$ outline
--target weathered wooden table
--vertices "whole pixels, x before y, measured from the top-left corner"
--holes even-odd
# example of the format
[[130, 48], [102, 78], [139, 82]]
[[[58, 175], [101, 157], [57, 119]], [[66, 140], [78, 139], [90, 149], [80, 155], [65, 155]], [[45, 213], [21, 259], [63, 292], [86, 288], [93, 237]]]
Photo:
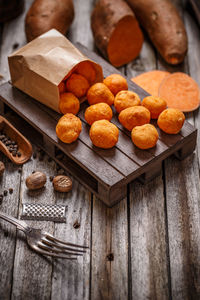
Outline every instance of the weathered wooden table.
[[[12, 187], [13, 193], [4, 197], [0, 210], [16, 217], [21, 215], [22, 203], [29, 202], [66, 204], [68, 207], [66, 224], [59, 224], [51, 222], [40, 222], [28, 221], [31, 225], [43, 228], [64, 239], [89, 245], [91, 250], [76, 262], [49, 259], [35, 253], [29, 249], [23, 235], [17, 231], [13, 226], [0, 220], [0, 299], [21, 299], [25, 300], [38, 299], [143, 299], [200, 299], [200, 189], [199, 166], [199, 141], [195, 152], [183, 161], [179, 161], [173, 156], [164, 161], [161, 175], [146, 185], [141, 184], [135, 181], [128, 185], [127, 197], [112, 208], [108, 208], [74, 178], [73, 191], [65, 195], [53, 192], [52, 184], [48, 178], [45, 189], [37, 193], [28, 193], [25, 184], [25, 178], [34, 170], [44, 171], [48, 177], [57, 174], [58, 166], [46, 156], [34, 149], [38, 157], [32, 159], [21, 168], [14, 165], [0, 153], [0, 159], [6, 164], [6, 171], [0, 183], [0, 194]], [[188, 34], [189, 42], [189, 51], [184, 63], [177, 67], [171, 67], [165, 64], [147, 39], [145, 42], [140, 57], [120, 70], [130, 77], [155, 68], [170, 71], [183, 71], [189, 74], [200, 84], [200, 31], [192, 15], [184, 5], [185, 1], [174, 1], [183, 17]], [[0, 84], [9, 79], [9, 72], [7, 62], [7, 55], [25, 44], [24, 23], [25, 11], [20, 17], [0, 27], [0, 72], [4, 77], [0, 80]], [[91, 32], [89, 17], [94, 1], [90, 0], [74, 0], [76, 16], [67, 38], [74, 42], [80, 42], [91, 50], [95, 49]], [[188, 121], [199, 128], [200, 118], [197, 111], [187, 116]], [[32, 1], [27, 0], [25, 10], [26, 12]]]

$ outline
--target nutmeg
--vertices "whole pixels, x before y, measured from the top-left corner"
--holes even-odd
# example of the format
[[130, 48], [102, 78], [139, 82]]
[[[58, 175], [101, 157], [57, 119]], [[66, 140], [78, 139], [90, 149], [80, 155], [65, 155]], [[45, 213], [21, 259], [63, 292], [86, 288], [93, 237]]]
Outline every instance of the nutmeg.
[[26, 184], [27, 188], [31, 190], [35, 190], [41, 188], [45, 185], [46, 181], [46, 175], [43, 173], [38, 171], [31, 174], [31, 175], [26, 178]]
[[67, 176], [63, 175], [59, 175], [55, 177], [54, 176], [53, 182], [53, 186], [56, 191], [61, 192], [67, 192], [71, 190], [72, 188], [72, 180]]

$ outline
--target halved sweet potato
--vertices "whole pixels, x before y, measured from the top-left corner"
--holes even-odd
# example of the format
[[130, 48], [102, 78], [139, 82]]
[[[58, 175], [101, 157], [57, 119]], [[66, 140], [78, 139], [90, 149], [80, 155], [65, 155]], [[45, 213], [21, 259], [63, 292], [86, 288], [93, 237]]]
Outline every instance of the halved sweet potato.
[[103, 55], [109, 60], [111, 64], [117, 67], [121, 66], [129, 62], [138, 56], [140, 52], [143, 42], [143, 35], [134, 14], [128, 5], [122, 0], [99, 0], [94, 9], [92, 13], [91, 20], [91, 25], [96, 45]]

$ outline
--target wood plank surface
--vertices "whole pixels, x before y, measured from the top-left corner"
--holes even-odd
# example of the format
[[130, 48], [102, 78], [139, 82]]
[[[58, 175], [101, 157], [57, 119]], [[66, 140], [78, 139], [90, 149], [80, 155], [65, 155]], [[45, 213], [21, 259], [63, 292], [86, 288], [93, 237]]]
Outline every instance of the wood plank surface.
[[149, 183], [142, 186], [138, 183], [131, 184], [130, 205], [130, 233], [131, 255], [131, 271], [132, 293], [132, 299], [170, 299], [168, 265], [166, 235], [165, 220], [165, 211], [164, 188], [162, 182], [162, 177], [160, 176]]
[[[15, 246], [12, 247], [11, 242], [15, 243], [14, 235], [11, 241], [7, 239], [7, 245], [4, 238], [2, 248], [5, 250], [0, 253], [4, 254], [4, 271], [2, 275], [1, 286], [1, 295], [6, 296], [5, 299], [10, 299], [10, 293], [12, 288], [12, 299], [50, 299], [52, 293], [61, 299], [57, 293], [59, 287], [63, 298], [74, 299], [74, 294], [79, 299], [87, 299], [89, 291], [89, 269], [90, 259], [87, 254], [83, 260], [73, 264], [63, 265], [61, 260], [55, 261], [53, 266], [51, 260], [47, 259], [29, 250], [25, 241], [18, 239], [16, 251], [14, 272], [12, 276], [13, 266], [8, 263], [13, 264], [12, 254], [15, 250]], [[61, 237], [77, 240], [78, 239], [88, 244], [90, 224], [90, 208], [89, 195], [77, 181], [73, 180], [75, 191], [73, 195], [71, 193], [67, 196], [70, 203], [69, 208], [68, 215], [72, 223], [71, 215], [81, 217], [81, 225], [80, 229], [74, 229], [71, 223], [69, 228], [69, 223], [55, 226], [55, 233]], [[10, 37], [11, 31], [13, 34], [13, 25], [9, 23], [5, 26], [4, 35], [3, 53], [4, 55], [1, 70], [4, 75], [4, 82], [8, 79], [7, 55], [13, 51], [13, 47], [21, 47], [25, 42], [24, 27], [23, 20], [24, 16], [22, 14], [19, 21], [15, 20], [11, 22], [16, 23], [14, 39]], [[23, 194], [23, 201], [46, 201], [66, 202], [66, 197], [64, 194], [54, 193], [52, 198], [52, 186], [48, 181], [49, 190], [48, 194], [39, 196], [32, 197], [26, 193], [26, 189], [23, 181], [20, 194]], [[43, 170], [49, 174], [56, 174], [56, 166], [54, 162], [48, 163], [47, 156], [42, 165]], [[28, 222], [31, 224], [45, 228], [49, 231], [54, 231], [54, 227], [52, 222]], [[11, 184], [14, 177], [13, 188], [16, 184], [20, 189], [20, 177], [17, 182], [17, 176], [21, 177], [19, 172], [13, 172], [10, 180]], [[32, 161], [25, 167], [23, 175], [25, 180], [25, 175], [36, 166], [36, 162]], [[14, 189], [13, 198], [15, 195], [16, 208], [14, 204], [10, 212], [7, 206], [7, 212], [14, 215], [13, 208], [18, 209], [18, 203], [19, 197]], [[66, 284], [74, 289], [69, 290], [69, 296], [67, 293]], [[26, 1], [26, 10], [33, 1]], [[12, 227], [12, 234], [15, 233], [12, 225], [5, 225], [9, 228]], [[69, 278], [64, 277], [64, 274], [72, 274]], [[37, 165], [41, 168], [41, 161], [37, 161]], [[8, 241], [10, 247], [8, 250]], [[82, 284], [82, 290], [79, 288]], [[10, 238], [11, 233], [8, 232]]]
[[[172, 299], [198, 299], [200, 296], [199, 282], [200, 278], [199, 265], [199, 247], [200, 243], [199, 236], [200, 227], [199, 216], [199, 174], [198, 159], [195, 153], [181, 162], [180, 162], [171, 157], [164, 162], [165, 168], [165, 182], [166, 200], [167, 226], [169, 245], [170, 268], [171, 290]], [[173, 1], [178, 8], [180, 13], [184, 19], [188, 36], [189, 44], [189, 51], [184, 63], [176, 67], [170, 67], [159, 60], [158, 64], [159, 68], [173, 72], [182, 71], [189, 73], [192, 77], [198, 81], [198, 59], [194, 59], [200, 51], [199, 42], [198, 38], [194, 39], [197, 32], [199, 37], [199, 29], [192, 20], [189, 21], [186, 11], [183, 12], [183, 1]], [[194, 121], [193, 117], [196, 113], [187, 114], [187, 118], [192, 124]], [[198, 127], [198, 122], [195, 116], [195, 122]]]
[[[23, 238], [24, 234], [18, 233], [17, 237], [18, 237], [17, 241], [14, 265], [13, 276], [12, 296], [11, 299], [29, 299], [31, 300], [36, 298], [41, 299], [50, 298], [51, 292], [52, 260], [41, 255], [39, 255], [28, 247], [26, 240]], [[31, 160], [23, 166], [21, 185], [20, 190], [20, 215], [21, 215], [23, 203], [42, 203], [55, 204], [55, 195], [52, 191], [52, 184], [49, 179], [56, 166], [49, 163], [46, 155], [43, 160], [39, 160], [39, 157]], [[47, 182], [44, 188], [36, 191], [29, 191], [25, 184], [26, 178], [34, 171], [40, 171], [45, 173], [47, 177]], [[54, 231], [54, 226], [53, 222], [45, 221], [26, 221], [27, 224], [34, 227], [42, 229], [51, 233]]]
[[[13, 266], [15, 253], [16, 241], [16, 230], [14, 226], [0, 220], [0, 229], [0, 264], [1, 268], [0, 277], [0, 299], [10, 299], [12, 290], [12, 285], [15, 278], [13, 278]], [[24, 13], [23, 13], [17, 18], [5, 24], [1, 25], [0, 69], [0, 72], [3, 76], [0, 81], [0, 84], [9, 80], [10, 76], [8, 67], [7, 56], [15, 49], [23, 45], [25, 41], [24, 36], [24, 26], [23, 22], [24, 18]], [[2, 194], [5, 189], [12, 188], [14, 193], [6, 195], [1, 206], [0, 204], [0, 209], [1, 209], [8, 214], [17, 217], [18, 215], [18, 206], [20, 191], [20, 187], [21, 173], [18, 172], [19, 168], [10, 162], [1, 154], [0, 159], [4, 161], [6, 169], [3, 177], [1, 181], [0, 193]], [[30, 1], [26, 1], [26, 5], [25, 12], [30, 5]]]
[[[131, 293], [132, 299], [170, 299], [168, 272], [167, 247], [166, 239], [164, 189], [162, 178], [160, 175], [159, 177], [144, 186], [134, 181], [130, 186], [130, 236], [131, 258], [130, 266], [131, 274]], [[132, 65], [132, 63], [127, 65], [127, 72], [130, 77], [136, 76], [141, 73], [152, 69], [156, 69], [156, 57], [153, 49], [146, 40], [141, 53], [141, 54]]]
[[92, 269], [91, 278], [91, 299], [127, 299], [128, 295], [128, 287], [129, 283], [128, 272], [128, 234], [127, 211], [127, 199], [123, 200], [112, 208], [108, 208], [101, 202], [95, 198], [93, 203], [92, 242], [92, 258], [91, 265]]
[[[0, 299], [10, 299], [11, 292], [13, 279], [13, 273], [12, 275], [13, 267], [13, 262], [15, 253], [16, 241], [16, 227], [0, 219], [0, 264], [1, 268], [0, 277]], [[2, 178], [0, 182], [0, 194], [4, 194], [5, 189], [7, 192], [7, 196], [4, 196], [0, 209], [4, 212], [15, 217], [19, 216], [18, 215], [18, 205], [20, 190], [20, 179], [21, 175], [18, 171], [19, 167], [9, 162], [1, 152], [0, 156], [0, 160], [4, 162], [6, 168]], [[13, 193], [9, 193], [10, 188], [13, 189]]]
[[[55, 229], [54, 234], [63, 240], [69, 241], [73, 243], [84, 245], [90, 247], [91, 231], [91, 203], [90, 194], [77, 181], [72, 178], [73, 182], [73, 190], [69, 193], [56, 193], [57, 204], [62, 204], [68, 206], [66, 217], [66, 224], [55, 224]], [[78, 258], [78, 262], [59, 260], [55, 260], [53, 264], [52, 281], [52, 287], [51, 298], [56, 300], [67, 299], [89, 299], [90, 271], [90, 249], [84, 256]]]

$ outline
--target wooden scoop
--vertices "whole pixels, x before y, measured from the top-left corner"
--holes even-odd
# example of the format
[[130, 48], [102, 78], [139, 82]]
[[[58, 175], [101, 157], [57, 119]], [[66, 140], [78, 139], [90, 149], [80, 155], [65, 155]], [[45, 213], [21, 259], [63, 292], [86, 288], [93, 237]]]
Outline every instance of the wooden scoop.
[[9, 150], [5, 144], [0, 140], [0, 151], [1, 151], [14, 163], [18, 165], [20, 165], [24, 163], [28, 160], [29, 160], [32, 154], [32, 147], [30, 143], [15, 127], [4, 118], [5, 117], [0, 116], [0, 131], [7, 136], [10, 140], [15, 141], [18, 146], [18, 150], [17, 151], [21, 153], [21, 157], [15, 156], [13, 156], [13, 154], [9, 152]]

